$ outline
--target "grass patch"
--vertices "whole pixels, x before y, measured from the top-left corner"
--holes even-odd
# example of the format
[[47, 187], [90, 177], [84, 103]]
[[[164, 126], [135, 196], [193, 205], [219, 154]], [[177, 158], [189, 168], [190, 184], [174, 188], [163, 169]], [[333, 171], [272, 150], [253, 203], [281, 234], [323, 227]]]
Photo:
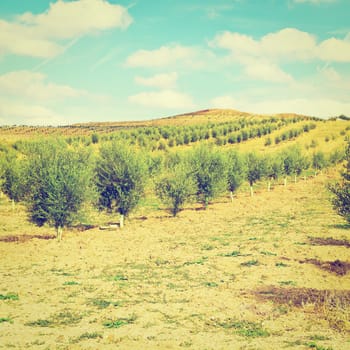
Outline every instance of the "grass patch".
[[69, 310], [64, 310], [54, 315], [53, 315], [48, 319], [39, 319], [34, 321], [28, 322], [25, 324], [26, 326], [39, 327], [44, 327], [63, 326], [74, 325], [80, 322], [83, 317], [79, 314], [72, 312]]
[[8, 323], [13, 323], [12, 319], [7, 317], [0, 317], [0, 324], [3, 323], [10, 322]]
[[258, 260], [249, 260], [249, 261], [241, 263], [240, 265], [246, 267], [258, 266], [259, 264]]
[[104, 326], [107, 328], [119, 328], [126, 325], [131, 324], [133, 324], [136, 319], [137, 319], [136, 315], [133, 315], [127, 318], [119, 318], [115, 320], [109, 320], [104, 322], [103, 325]]
[[226, 321], [217, 323], [219, 326], [225, 329], [232, 329], [234, 330], [236, 334], [249, 338], [266, 337], [270, 336], [269, 332], [266, 329], [262, 328], [261, 324], [253, 322], [242, 320], [244, 321], [239, 321], [232, 319], [227, 319]]
[[75, 281], [66, 281], [68, 282], [64, 282], [63, 285], [66, 286], [79, 285], [79, 283]]
[[129, 279], [125, 276], [121, 275], [117, 275], [113, 277], [113, 280], [116, 281], [126, 281]]
[[18, 294], [14, 293], [8, 293], [6, 294], [0, 294], [0, 300], [19, 300], [19, 298]]
[[204, 245], [201, 247], [201, 250], [205, 250], [209, 251], [214, 249], [216, 248], [212, 245], [206, 245], [208, 244]]
[[208, 287], [218, 287], [218, 284], [214, 282], [205, 282], [205, 286]]
[[92, 305], [97, 307], [99, 309], [103, 309], [109, 307], [111, 305], [117, 307], [115, 306], [120, 306], [120, 303], [116, 302], [114, 302], [102, 299], [92, 299], [91, 302]]
[[54, 324], [52, 320], [41, 319], [39, 319], [37, 320], [25, 323], [26, 326], [37, 327], [50, 327], [54, 325]]
[[209, 257], [203, 257], [199, 259], [194, 261], [189, 261], [184, 263], [184, 266], [193, 265], [203, 265], [204, 263], [208, 258]]
[[274, 265], [277, 267], [287, 267], [290, 266], [282, 262], [278, 262]]
[[272, 252], [266, 251], [261, 251], [260, 254], [268, 256], [277, 256], [277, 254]]
[[241, 254], [241, 252], [239, 251], [232, 251], [232, 252], [224, 254], [220, 254], [220, 256], [229, 257], [234, 257], [247, 256], [251, 256], [251, 254]]
[[95, 332], [86, 332], [80, 335], [80, 336], [76, 338], [71, 342], [76, 343], [77, 343], [81, 341], [92, 339], [102, 339], [103, 337], [101, 333]]
[[286, 280], [288, 281], [279, 281], [278, 283], [282, 286], [296, 286], [296, 282], [291, 280]]

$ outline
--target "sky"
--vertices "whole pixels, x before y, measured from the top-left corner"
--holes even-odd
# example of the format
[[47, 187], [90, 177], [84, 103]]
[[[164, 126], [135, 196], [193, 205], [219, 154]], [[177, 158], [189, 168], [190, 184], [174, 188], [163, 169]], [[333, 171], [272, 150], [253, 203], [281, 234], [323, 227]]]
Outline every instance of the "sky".
[[64, 125], [82, 122], [144, 120], [174, 115], [209, 108], [229, 108], [247, 112], [267, 114], [282, 113], [297, 113], [325, 118], [342, 114], [350, 115], [350, 0], [73, 0], [1, 0], [0, 5], [0, 125]]

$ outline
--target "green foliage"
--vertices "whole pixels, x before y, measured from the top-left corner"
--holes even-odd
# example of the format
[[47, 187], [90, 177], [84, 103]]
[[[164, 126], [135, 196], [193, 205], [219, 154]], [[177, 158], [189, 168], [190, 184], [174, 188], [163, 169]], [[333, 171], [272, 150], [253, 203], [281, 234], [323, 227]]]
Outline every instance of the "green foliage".
[[15, 300], [13, 301], [19, 300], [19, 298], [18, 294], [14, 293], [8, 293], [6, 294], [0, 294], [0, 300]]
[[29, 192], [27, 202], [31, 221], [40, 226], [47, 223], [55, 227], [59, 235], [61, 229], [71, 224], [76, 220], [83, 205], [91, 193], [91, 188], [92, 174], [90, 164], [91, 159], [88, 153], [81, 150], [74, 150], [68, 149], [66, 143], [60, 142], [47, 141], [33, 144], [28, 153], [27, 181], [29, 188]]
[[190, 175], [188, 169], [185, 164], [181, 163], [169, 169], [168, 173], [159, 179], [156, 184], [156, 193], [159, 198], [165, 203], [170, 206], [171, 214], [175, 217], [182, 208], [184, 206], [185, 202], [189, 200], [191, 195], [194, 193], [194, 183], [193, 179]]
[[316, 152], [315, 152], [312, 157], [312, 164], [313, 168], [317, 171], [322, 169], [326, 167], [328, 164], [327, 160], [324, 153], [320, 151]]
[[284, 166], [283, 159], [281, 155], [277, 154], [278, 155], [270, 155], [264, 158], [263, 163], [264, 161], [264, 174], [267, 178], [276, 180], [282, 175], [284, 170]]
[[214, 198], [221, 193], [225, 191], [227, 183], [225, 162], [223, 156], [216, 150], [207, 146], [202, 145], [191, 152], [190, 157], [190, 165], [191, 173], [195, 181], [196, 193], [199, 202], [203, 203], [204, 207], [208, 207], [209, 200]]
[[309, 166], [309, 162], [307, 158], [302, 154], [300, 147], [296, 146], [293, 146], [288, 149], [284, 158], [284, 173], [287, 175], [294, 175], [296, 176], [301, 174], [303, 170], [306, 170]]
[[261, 179], [264, 174], [265, 169], [263, 159], [254, 153], [248, 153], [246, 157], [247, 170], [246, 177], [251, 187], [254, 183]]
[[236, 152], [232, 151], [227, 154], [226, 162], [227, 172], [227, 174], [228, 190], [233, 193], [237, 190], [244, 180], [246, 176], [247, 168], [246, 170], [246, 165], [243, 158]]
[[350, 143], [348, 143], [345, 155], [346, 162], [345, 167], [344, 165], [345, 170], [342, 174], [342, 181], [333, 185], [329, 187], [330, 190], [334, 195], [332, 199], [333, 208], [337, 211], [337, 213], [346, 219], [350, 224]]
[[268, 331], [262, 328], [260, 324], [248, 321], [242, 320], [244, 321], [240, 321], [232, 319], [228, 319], [228, 320], [219, 323], [220, 326], [226, 329], [234, 329], [236, 333], [242, 336], [247, 337], [253, 338], [258, 337], [267, 337], [270, 335]]
[[13, 322], [11, 318], [7, 317], [0, 317], [0, 324], [3, 323], [7, 322], [12, 323]]
[[115, 320], [112, 320], [106, 321], [102, 324], [107, 328], [119, 328], [125, 325], [132, 324], [136, 319], [137, 318], [136, 315], [133, 315], [127, 318], [119, 318]]
[[12, 201], [18, 202], [24, 199], [26, 192], [25, 180], [24, 173], [25, 172], [24, 161], [18, 158], [18, 156], [12, 152], [8, 152], [2, 161], [0, 172], [0, 177], [2, 178], [1, 185], [1, 189]]
[[129, 147], [117, 142], [112, 142], [101, 147], [100, 156], [97, 163], [96, 172], [96, 182], [99, 195], [99, 203], [101, 208], [105, 208], [109, 211], [116, 211], [123, 215], [127, 216], [131, 210], [136, 207], [144, 193], [144, 189], [148, 172], [144, 159], [129, 146]]

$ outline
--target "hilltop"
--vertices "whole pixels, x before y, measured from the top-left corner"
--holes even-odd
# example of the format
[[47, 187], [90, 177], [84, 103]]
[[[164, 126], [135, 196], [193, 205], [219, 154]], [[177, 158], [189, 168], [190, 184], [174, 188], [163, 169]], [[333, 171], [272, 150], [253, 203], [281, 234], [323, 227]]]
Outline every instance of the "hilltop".
[[238, 121], [243, 119], [248, 121], [269, 119], [273, 118], [280, 119], [292, 119], [311, 120], [316, 118], [295, 114], [286, 114], [267, 115], [253, 114], [231, 109], [206, 109], [173, 116], [169, 116], [161, 118], [140, 121], [98, 122], [78, 123], [69, 125], [55, 126], [39, 126], [16, 125], [0, 126], [0, 138], [7, 141], [14, 142], [19, 139], [36, 137], [57, 136], [88, 136], [94, 133], [99, 133], [103, 134], [132, 129], [152, 127], [162, 127], [171, 126], [175, 127], [188, 126], [196, 126], [209, 124], [220, 124]]

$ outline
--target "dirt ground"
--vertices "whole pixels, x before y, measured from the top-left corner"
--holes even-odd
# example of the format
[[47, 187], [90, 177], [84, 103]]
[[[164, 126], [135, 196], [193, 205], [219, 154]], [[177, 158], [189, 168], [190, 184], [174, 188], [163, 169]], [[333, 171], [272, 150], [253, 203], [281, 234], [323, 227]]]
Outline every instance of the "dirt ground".
[[[0, 349], [203, 349], [298, 349], [339, 350], [350, 349], [350, 271], [339, 274], [321, 267], [350, 263], [349, 226], [332, 211], [325, 185], [328, 175], [320, 175], [315, 179], [301, 180], [286, 187], [277, 184], [270, 193], [262, 189], [251, 199], [246, 192], [238, 194], [233, 203], [225, 197], [210, 205], [207, 210], [196, 210], [194, 205], [181, 212], [178, 218], [170, 218], [166, 210], [140, 211], [132, 216], [123, 229], [101, 230], [97, 227], [85, 231], [73, 230], [64, 232], [63, 241], [59, 242], [52, 238], [53, 230], [47, 227], [36, 228], [24, 222], [25, 214], [20, 206], [14, 213], [5, 198], [0, 199], [0, 238], [15, 236], [19, 239], [0, 240]], [[37, 236], [30, 239], [22, 237]]]

